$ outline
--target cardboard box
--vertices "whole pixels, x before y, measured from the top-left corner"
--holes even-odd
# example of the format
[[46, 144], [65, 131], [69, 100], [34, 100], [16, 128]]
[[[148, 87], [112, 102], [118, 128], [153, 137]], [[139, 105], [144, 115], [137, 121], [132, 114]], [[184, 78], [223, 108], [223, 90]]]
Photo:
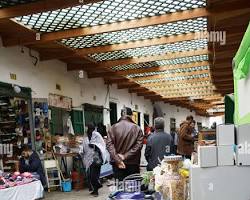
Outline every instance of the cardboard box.
[[217, 128], [216, 132], [217, 146], [232, 145], [236, 144], [235, 143], [235, 127], [232, 123], [232, 125], [218, 125]]
[[217, 147], [218, 159], [218, 166], [233, 166], [234, 164], [234, 146], [230, 145], [225, 145], [227, 146], [219, 146]]
[[198, 164], [201, 168], [212, 167], [216, 167], [218, 162], [217, 155], [217, 147], [215, 146], [199, 146], [198, 149]]
[[250, 166], [250, 125], [248, 124], [244, 125], [242, 125], [238, 127], [237, 126], [236, 136], [237, 140], [236, 157], [236, 164], [240, 166]]

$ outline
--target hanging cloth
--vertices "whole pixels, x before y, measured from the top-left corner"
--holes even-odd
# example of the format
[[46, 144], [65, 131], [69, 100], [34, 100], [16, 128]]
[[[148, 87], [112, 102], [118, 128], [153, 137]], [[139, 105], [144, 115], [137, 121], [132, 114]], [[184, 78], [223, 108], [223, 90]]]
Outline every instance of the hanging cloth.
[[244, 35], [244, 36], [239, 49], [236, 54], [233, 60], [234, 72], [234, 77], [238, 80], [247, 78], [250, 70], [250, 23]]
[[71, 117], [69, 116], [67, 121], [68, 133], [74, 135], [75, 135], [74, 129], [73, 126], [71, 119]]

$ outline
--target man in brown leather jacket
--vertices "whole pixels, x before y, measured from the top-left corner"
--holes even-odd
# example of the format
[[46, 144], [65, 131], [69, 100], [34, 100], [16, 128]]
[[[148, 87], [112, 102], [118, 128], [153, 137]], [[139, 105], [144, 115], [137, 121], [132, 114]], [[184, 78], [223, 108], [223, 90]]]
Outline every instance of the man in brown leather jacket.
[[134, 123], [132, 119], [132, 111], [129, 107], [122, 110], [122, 116], [117, 123], [113, 125], [108, 133], [107, 148], [111, 156], [111, 162], [113, 166], [113, 170], [115, 179], [119, 179], [121, 181], [126, 177], [132, 174], [140, 173], [140, 165], [141, 151], [143, 144], [143, 135], [142, 131], [139, 126]]
[[193, 136], [192, 137], [193, 128], [191, 125], [191, 124], [193, 121], [193, 116], [188, 116], [184, 122], [180, 125], [179, 136], [179, 140], [177, 150], [178, 154], [179, 154], [187, 158], [191, 159], [191, 156], [194, 150], [194, 142], [195, 140]]

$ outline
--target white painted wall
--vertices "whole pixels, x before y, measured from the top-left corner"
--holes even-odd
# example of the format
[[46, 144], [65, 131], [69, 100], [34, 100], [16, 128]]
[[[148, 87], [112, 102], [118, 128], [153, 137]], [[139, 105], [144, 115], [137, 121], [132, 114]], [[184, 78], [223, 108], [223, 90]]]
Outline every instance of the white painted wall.
[[[141, 123], [143, 129], [143, 114], [145, 113], [150, 115], [150, 124], [152, 124], [152, 120], [153, 108], [152, 104], [149, 100], [145, 100], [143, 97], [139, 97], [135, 94], [130, 94], [127, 89], [118, 90], [116, 86], [112, 85], [110, 89], [110, 94], [105, 106], [105, 101], [107, 93], [107, 85], [105, 85], [103, 79], [99, 78], [92, 79], [88, 79], [86, 73], [83, 79], [80, 79], [77, 72], [67, 72], [66, 64], [57, 60], [54, 60], [42, 62], [38, 62], [37, 66], [33, 66], [32, 59], [28, 54], [28, 50], [24, 48], [24, 53], [21, 53], [21, 47], [3, 48], [0, 40], [0, 81], [10, 83], [14, 83], [24, 87], [29, 87], [33, 90], [32, 95], [35, 98], [47, 98], [49, 93], [53, 93], [71, 97], [73, 100], [73, 107], [79, 107], [84, 103], [88, 103], [108, 107], [110, 101], [117, 103], [118, 111], [118, 119], [120, 116], [120, 110], [124, 105], [130, 107], [135, 110], [135, 105], [138, 105], [138, 111], [141, 112]], [[178, 126], [182, 120], [184, 120], [186, 116], [191, 114], [195, 115], [195, 114], [186, 109], [178, 108], [180, 112], [177, 112], [177, 107], [162, 103], [160, 103], [162, 109], [165, 114], [166, 122], [166, 131], [169, 131], [169, 119], [172, 117], [176, 118]], [[197, 122], [201, 122], [205, 125], [209, 126], [209, 119], [203, 117], [195, 116]], [[104, 124], [106, 125], [110, 123], [108, 111], [104, 111]], [[16, 81], [10, 79], [10, 73], [14, 73], [18, 76]], [[56, 90], [56, 84], [60, 84], [62, 91]], [[35, 55], [39, 55], [35, 52], [31, 52]], [[96, 100], [93, 99], [95, 95]]]

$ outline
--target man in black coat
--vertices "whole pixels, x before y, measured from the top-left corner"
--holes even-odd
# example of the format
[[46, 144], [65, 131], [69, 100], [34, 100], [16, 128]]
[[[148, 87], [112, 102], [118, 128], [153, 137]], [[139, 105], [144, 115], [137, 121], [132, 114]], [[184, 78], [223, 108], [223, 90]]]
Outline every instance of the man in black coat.
[[22, 153], [22, 157], [20, 160], [20, 172], [23, 173], [25, 172], [36, 173], [40, 176], [40, 179], [44, 187], [45, 185], [46, 187], [46, 181], [42, 164], [38, 154], [34, 151], [27, 145], [28, 146], [25, 146], [23, 151]]
[[165, 122], [164, 124], [164, 118], [160, 117], [159, 117], [154, 120], [155, 128], [155, 132], [148, 140], [146, 147], [145, 153], [145, 157], [148, 163], [147, 168], [148, 171], [152, 171], [160, 162], [164, 157], [169, 155], [173, 152], [171, 152], [172, 148], [171, 146], [172, 142], [172, 138], [171, 135], [165, 132], [164, 131]]

